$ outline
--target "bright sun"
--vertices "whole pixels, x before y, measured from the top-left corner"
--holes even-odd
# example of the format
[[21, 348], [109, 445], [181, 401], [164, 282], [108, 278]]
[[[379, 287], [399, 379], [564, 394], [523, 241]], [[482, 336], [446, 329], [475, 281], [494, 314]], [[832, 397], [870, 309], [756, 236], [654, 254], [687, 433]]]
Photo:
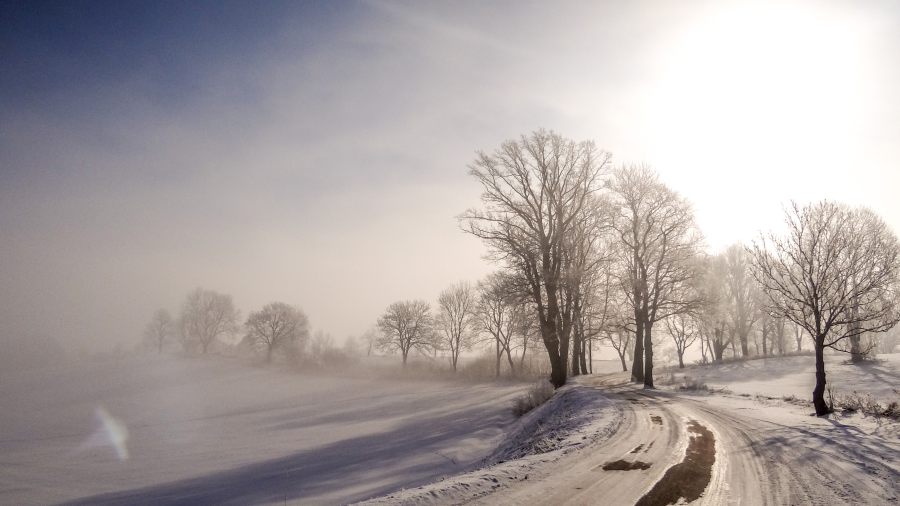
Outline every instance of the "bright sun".
[[[845, 170], [862, 96], [860, 81], [861, 50], [860, 35], [853, 20], [840, 15], [796, 4], [776, 3], [771, 4], [753, 3], [716, 11], [695, 26], [668, 51], [666, 69], [656, 93], [647, 104], [646, 139], [651, 146], [656, 163], [673, 167], [693, 190], [715, 192], [737, 185], [742, 192], [765, 192], [777, 175], [780, 186], [804, 188], [812, 195], [818, 192], [808, 184], [810, 172], [829, 178]], [[804, 199], [795, 192], [793, 198]]]

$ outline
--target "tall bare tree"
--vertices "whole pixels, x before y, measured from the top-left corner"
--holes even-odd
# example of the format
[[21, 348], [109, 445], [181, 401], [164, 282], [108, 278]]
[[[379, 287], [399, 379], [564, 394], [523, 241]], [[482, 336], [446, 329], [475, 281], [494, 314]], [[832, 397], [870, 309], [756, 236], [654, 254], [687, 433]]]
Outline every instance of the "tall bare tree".
[[375, 342], [376, 347], [385, 351], [400, 350], [405, 369], [409, 352], [413, 349], [417, 349], [425, 355], [436, 348], [437, 343], [435, 338], [433, 318], [430, 313], [430, 306], [427, 302], [420, 300], [412, 301], [399, 301], [392, 303], [378, 320], [377, 325], [380, 333]]
[[828, 201], [801, 206], [795, 203], [785, 210], [786, 235], [768, 234], [752, 244], [753, 274], [767, 293], [769, 307], [801, 328], [814, 339], [817, 384], [813, 391], [813, 401], [817, 415], [827, 414], [830, 408], [824, 401], [826, 382], [824, 351], [825, 347], [838, 348], [842, 341], [869, 332], [886, 332], [900, 320], [900, 305], [898, 299], [900, 288], [900, 247], [896, 236], [876, 214], [865, 208], [852, 209], [845, 205]]
[[608, 169], [610, 154], [597, 149], [591, 141], [576, 143], [553, 132], [539, 130], [527, 136], [505, 142], [492, 154], [480, 153], [468, 171], [483, 187], [482, 199], [484, 210], [470, 209], [460, 216], [466, 231], [480, 238], [488, 245], [495, 260], [504, 262], [522, 276], [527, 282], [531, 299], [535, 307], [541, 335], [551, 363], [551, 382], [557, 388], [565, 384], [568, 373], [569, 336], [560, 302], [562, 294], [567, 237], [582, 217], [591, 199], [601, 188], [603, 176]]
[[451, 355], [451, 363], [455, 373], [461, 350], [471, 348], [473, 340], [473, 333], [475, 325], [477, 294], [470, 282], [462, 281], [442, 291], [438, 298], [438, 312], [437, 325], [442, 333], [444, 342], [450, 351]]
[[616, 200], [616, 214], [614, 225], [621, 242], [621, 259], [627, 267], [629, 300], [634, 313], [635, 335], [634, 361], [632, 367], [632, 380], [642, 382], [646, 388], [653, 388], [653, 363], [652, 330], [654, 324], [670, 316], [693, 309], [699, 303], [682, 296], [683, 288], [697, 276], [700, 265], [696, 260], [702, 248], [703, 239], [695, 223], [691, 204], [676, 192], [662, 183], [657, 172], [646, 164], [636, 165], [631, 164], [615, 169], [610, 188]]
[[697, 314], [699, 335], [713, 361], [722, 361], [725, 351], [733, 344], [735, 337], [734, 327], [728, 325], [728, 302], [725, 284], [725, 279], [727, 271], [725, 253], [723, 252], [707, 258], [703, 261], [704, 268], [703, 287], [705, 302]]
[[180, 319], [184, 339], [190, 343], [195, 343], [200, 346], [202, 354], [206, 353], [210, 345], [219, 337], [225, 335], [234, 335], [239, 329], [240, 312], [235, 309], [231, 296], [208, 290], [198, 288], [188, 295], [181, 309]]
[[611, 204], [605, 196], [597, 195], [590, 195], [579, 219], [575, 220], [571, 231], [564, 241], [563, 286], [561, 302], [563, 329], [571, 329], [572, 342], [570, 371], [572, 375], [587, 374], [590, 349], [587, 345], [599, 331], [599, 327], [595, 328], [591, 321], [599, 319], [602, 325], [609, 307], [609, 293], [597, 293], [607, 288], [603, 276], [607, 274], [614, 261], [611, 227]]
[[165, 309], [158, 309], [153, 315], [144, 330], [143, 335], [145, 342], [153, 345], [161, 355], [164, 344], [175, 337], [176, 327], [176, 323], [170, 313]]
[[309, 338], [309, 326], [307, 317], [300, 309], [282, 302], [273, 302], [263, 307], [260, 311], [251, 312], [245, 324], [245, 339], [253, 348], [264, 348], [266, 352], [266, 362], [270, 363], [274, 351], [279, 350], [284, 350], [291, 346], [302, 350]]
[[748, 251], [741, 243], [735, 243], [724, 250], [724, 300], [729, 322], [740, 344], [742, 356], [749, 356], [748, 338], [754, 326], [762, 315], [758, 307], [759, 285], [752, 276], [750, 270], [751, 259]]

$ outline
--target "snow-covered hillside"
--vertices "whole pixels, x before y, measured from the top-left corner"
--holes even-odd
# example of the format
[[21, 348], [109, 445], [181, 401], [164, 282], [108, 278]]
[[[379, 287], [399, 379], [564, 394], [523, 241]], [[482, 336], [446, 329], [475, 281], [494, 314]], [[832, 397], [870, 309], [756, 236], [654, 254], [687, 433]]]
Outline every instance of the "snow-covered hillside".
[[492, 452], [512, 420], [510, 401], [528, 385], [322, 377], [259, 369], [225, 358], [198, 359], [146, 356], [119, 360], [87, 362], [51, 368], [0, 372], [0, 504], [245, 504], [264, 503], [335, 504], [364, 499], [403, 487], [416, 486], [471, 467]]

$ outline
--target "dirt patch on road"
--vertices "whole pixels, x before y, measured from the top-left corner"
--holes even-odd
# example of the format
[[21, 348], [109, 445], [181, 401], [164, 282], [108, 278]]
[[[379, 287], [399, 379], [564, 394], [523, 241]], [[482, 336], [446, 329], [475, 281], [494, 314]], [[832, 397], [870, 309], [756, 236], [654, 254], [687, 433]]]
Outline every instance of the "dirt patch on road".
[[678, 503], [683, 498], [687, 503], [698, 499], [711, 481], [712, 467], [715, 461], [715, 440], [713, 434], [706, 428], [692, 419], [688, 425], [688, 431], [695, 434], [689, 441], [684, 460], [667, 470], [662, 479], [646, 494], [637, 502], [636, 506], [664, 506]]
[[626, 471], [637, 470], [645, 470], [651, 467], [652, 463], [647, 463], [639, 461], [629, 462], [622, 460], [605, 463], [602, 467], [602, 469], [607, 471], [612, 470]]
[[662, 417], [658, 415], [651, 415], [651, 420], [654, 424], [659, 425], [663, 425]]

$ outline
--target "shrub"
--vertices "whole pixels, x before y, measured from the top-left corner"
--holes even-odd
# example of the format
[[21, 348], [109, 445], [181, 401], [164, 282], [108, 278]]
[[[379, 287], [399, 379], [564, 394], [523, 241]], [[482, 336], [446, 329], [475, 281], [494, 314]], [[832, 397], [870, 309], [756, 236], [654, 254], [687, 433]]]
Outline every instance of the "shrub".
[[546, 380], [542, 380], [531, 386], [527, 392], [513, 401], [513, 406], [512, 410], [514, 415], [518, 417], [521, 416], [547, 401], [553, 396], [555, 391], [552, 385]]
[[708, 387], [706, 383], [699, 379], [696, 379], [686, 375], [683, 379], [679, 387], [679, 388], [683, 390], [700, 391], [707, 391]]
[[654, 383], [660, 385], [673, 385], [677, 383], [677, 379], [673, 371], [668, 371], [665, 375], [659, 376], [654, 376]]

